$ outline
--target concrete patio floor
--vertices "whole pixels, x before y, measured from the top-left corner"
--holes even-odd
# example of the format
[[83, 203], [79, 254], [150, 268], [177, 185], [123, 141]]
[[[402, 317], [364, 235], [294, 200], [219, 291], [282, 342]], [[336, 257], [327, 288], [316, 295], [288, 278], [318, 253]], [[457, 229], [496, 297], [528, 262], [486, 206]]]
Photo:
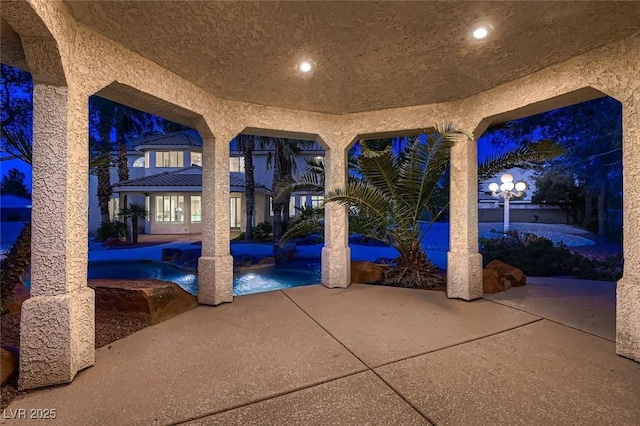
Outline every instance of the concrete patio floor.
[[[610, 286], [597, 295], [597, 283], [591, 282], [593, 297], [581, 300], [572, 281], [553, 298], [553, 280], [532, 279], [530, 286], [472, 302], [447, 299], [444, 293], [353, 284], [349, 289], [329, 289], [316, 285], [234, 298], [234, 303], [215, 307], [202, 306], [163, 323], [150, 327], [98, 350], [96, 366], [81, 372], [71, 384], [33, 392], [15, 400], [8, 409], [56, 408], [57, 419], [46, 424], [82, 425], [183, 424], [201, 425], [344, 424], [436, 424], [440, 425], [553, 424], [634, 425], [640, 424], [640, 364], [616, 355], [610, 330], [611, 314], [581, 316], [597, 298], [611, 298]], [[27, 424], [24, 420], [7, 420], [7, 424]], [[540, 303], [532, 294], [545, 297]], [[599, 309], [608, 309], [607, 301]]]

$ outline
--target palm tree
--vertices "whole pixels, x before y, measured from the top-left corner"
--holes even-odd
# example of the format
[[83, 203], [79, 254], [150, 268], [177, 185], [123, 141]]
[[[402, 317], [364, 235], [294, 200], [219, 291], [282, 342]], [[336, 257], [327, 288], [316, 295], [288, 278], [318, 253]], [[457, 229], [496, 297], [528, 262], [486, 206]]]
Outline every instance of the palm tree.
[[111, 222], [109, 211], [109, 204], [112, 194], [112, 188], [110, 178], [111, 157], [110, 152], [110, 143], [101, 142], [92, 136], [90, 136], [90, 152], [91, 158], [98, 159], [101, 161], [94, 161], [92, 164], [90, 159], [90, 171], [97, 176], [97, 192], [98, 204], [101, 214], [101, 222], [106, 223]]
[[[348, 206], [350, 215], [350, 229], [372, 239], [383, 242], [395, 248], [399, 253], [394, 265], [387, 267], [385, 278], [386, 283], [410, 287], [433, 287], [443, 284], [443, 277], [439, 275], [436, 266], [430, 262], [422, 246], [422, 241], [430, 228], [448, 207], [448, 179], [446, 179], [451, 149], [457, 139], [471, 136], [451, 125], [428, 129], [419, 137], [411, 138], [403, 150], [394, 149], [389, 141], [360, 141], [358, 148], [362, 154], [355, 160], [355, 171], [344, 189], [339, 189], [326, 194], [325, 202], [335, 202]], [[479, 176], [484, 177], [509, 167], [525, 167], [562, 154], [562, 148], [549, 140], [530, 144], [502, 154], [492, 156], [479, 165]], [[296, 190], [305, 189], [319, 189], [324, 182], [321, 169], [309, 169], [291, 188]], [[283, 237], [288, 238], [299, 230], [308, 231], [320, 225], [317, 218], [311, 217], [305, 222], [301, 221]], [[425, 212], [428, 219], [427, 225], [422, 222]]]
[[132, 240], [133, 244], [137, 244], [138, 240], [138, 220], [141, 218], [146, 218], [149, 212], [145, 208], [143, 205], [133, 203], [121, 209], [120, 215], [125, 219], [125, 224], [127, 221], [127, 219], [131, 219], [131, 224], [132, 228], [131, 230]]
[[290, 195], [287, 182], [292, 181], [292, 174], [297, 171], [297, 167], [295, 159], [300, 153], [302, 148], [310, 146], [314, 143], [310, 141], [280, 138], [269, 138], [264, 146], [272, 146], [273, 150], [267, 157], [267, 168], [273, 167], [273, 181], [272, 188], [274, 194], [280, 195], [272, 198], [272, 207], [274, 215], [274, 221], [273, 232], [274, 242], [279, 242], [283, 231], [283, 225], [288, 222]]
[[[129, 179], [129, 172], [127, 150], [127, 146], [126, 142], [128, 138], [139, 136], [153, 131], [155, 124], [154, 117], [150, 114], [140, 111], [124, 105], [113, 102], [95, 95], [89, 98], [90, 109], [95, 125], [95, 129], [100, 136], [104, 143], [110, 140], [113, 133], [117, 150], [116, 163], [118, 175], [118, 181], [125, 181]], [[125, 194], [123, 198], [123, 203], [126, 207], [129, 199]], [[131, 236], [127, 229], [126, 237], [127, 241], [131, 241]], [[102, 202], [99, 194], [99, 203], [102, 210]], [[104, 212], [102, 214], [104, 220]]]
[[245, 172], [245, 205], [246, 221], [245, 240], [253, 240], [253, 232], [255, 205], [255, 168], [253, 162], [253, 153], [255, 149], [262, 145], [261, 139], [254, 136], [240, 134], [237, 138], [237, 149], [243, 152]]

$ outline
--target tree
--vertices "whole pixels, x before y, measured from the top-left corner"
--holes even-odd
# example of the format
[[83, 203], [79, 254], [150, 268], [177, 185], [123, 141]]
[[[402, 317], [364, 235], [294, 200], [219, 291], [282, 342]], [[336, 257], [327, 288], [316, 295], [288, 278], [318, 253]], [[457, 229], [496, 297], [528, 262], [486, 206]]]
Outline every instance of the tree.
[[287, 182], [292, 179], [292, 175], [297, 169], [295, 159], [300, 153], [302, 147], [311, 146], [313, 142], [308, 141], [280, 138], [268, 138], [265, 142], [265, 146], [272, 147], [273, 151], [267, 156], [267, 168], [273, 168], [273, 175], [272, 188], [273, 194], [279, 194], [279, 197], [273, 197], [272, 202], [272, 207], [274, 215], [274, 221], [273, 230], [274, 242], [279, 242], [283, 232], [283, 221], [286, 226], [288, 215], [288, 207], [290, 200], [290, 191], [287, 190], [288, 186]]
[[10, 129], [14, 131], [16, 127], [22, 128], [26, 128], [31, 120], [32, 114], [32, 97], [33, 85], [31, 76], [28, 72], [4, 64], [0, 64], [0, 97], [2, 108], [0, 111], [0, 127], [6, 130]]
[[10, 194], [27, 198], [31, 196], [24, 182], [26, 175], [14, 167], [8, 171], [7, 175], [3, 176], [1, 184], [1, 192], [4, 194]]
[[[422, 241], [432, 224], [438, 220], [448, 207], [448, 183], [447, 174], [451, 148], [458, 138], [470, 136], [451, 125], [427, 129], [423, 135], [410, 139], [402, 149], [393, 149], [392, 144], [382, 140], [372, 141], [359, 141], [358, 146], [361, 155], [355, 159], [355, 167], [345, 188], [332, 191], [326, 195], [326, 203], [335, 202], [348, 206], [351, 217], [358, 219], [350, 221], [350, 229], [368, 238], [383, 242], [396, 249], [399, 254], [394, 265], [388, 267], [385, 276], [386, 283], [410, 287], [433, 287], [442, 284], [443, 279], [437, 272], [437, 268], [429, 260], [423, 248]], [[491, 156], [479, 165], [479, 174], [483, 176], [493, 170], [501, 170], [510, 164], [531, 165], [560, 154], [562, 150], [558, 145], [550, 142], [529, 145], [516, 150], [516, 154], [509, 152]], [[324, 182], [320, 168], [310, 169], [291, 187], [297, 190], [319, 188]], [[297, 228], [311, 230], [314, 223], [320, 225], [316, 217], [310, 216], [309, 221], [301, 221], [288, 231], [286, 237], [291, 236]], [[427, 223], [423, 223], [424, 216], [428, 217]]]
[[536, 191], [532, 198], [533, 203], [558, 206], [565, 212], [567, 223], [580, 223], [583, 218], [580, 214], [584, 205], [584, 200], [585, 196], [584, 187], [576, 178], [572, 172], [557, 164], [543, 169], [535, 176], [535, 181]]
[[137, 244], [138, 240], [138, 221], [141, 217], [143, 219], [147, 217], [149, 213], [143, 205], [139, 205], [134, 203], [132, 203], [120, 210], [120, 215], [125, 219], [125, 223], [127, 223], [127, 219], [131, 219], [131, 230], [132, 240], [133, 244]]
[[434, 287], [442, 284], [443, 280], [437, 272], [437, 267], [430, 262], [421, 244], [430, 226], [422, 226], [420, 221], [425, 211], [432, 212], [432, 224], [443, 211], [436, 201], [440, 192], [445, 189], [440, 184], [449, 162], [450, 151], [456, 140], [466, 134], [448, 124], [448, 127], [428, 129], [425, 133], [424, 143], [418, 138], [411, 138], [402, 154], [394, 152], [390, 146], [376, 151], [368, 141], [359, 141], [362, 154], [357, 160], [362, 179], [349, 180], [346, 188], [332, 191], [326, 194], [326, 203], [336, 202], [347, 206], [359, 215], [359, 232], [366, 237], [382, 242], [396, 249], [399, 253], [394, 266], [386, 271], [385, 280], [391, 283], [408, 287]]
[[110, 170], [112, 161], [111, 163], [110, 143], [104, 139], [98, 140], [90, 134], [90, 156], [94, 159], [93, 164], [90, 163], [91, 172], [97, 176], [97, 191], [98, 205], [100, 209], [101, 217], [101, 223], [107, 223], [111, 221], [109, 210], [109, 203], [112, 197], [111, 174]]
[[613, 98], [604, 97], [598, 99], [509, 122], [502, 123], [487, 130], [482, 137], [493, 146], [509, 147], [525, 143], [529, 140], [552, 139], [564, 147], [565, 154], [552, 162], [562, 169], [569, 171], [580, 185], [584, 194], [584, 204], [580, 206], [578, 216], [587, 218], [587, 224], [591, 214], [591, 206], [596, 206], [597, 218], [592, 229], [602, 235], [606, 230], [607, 207], [620, 204], [618, 189], [622, 187], [622, 179], [621, 170], [622, 154], [621, 148], [622, 114], [621, 104]]
[[255, 205], [255, 168], [253, 162], [253, 152], [257, 145], [255, 144], [262, 144], [260, 138], [256, 138], [255, 136], [241, 134], [236, 138], [237, 145], [237, 149], [243, 152], [245, 168], [245, 205], [246, 221], [245, 240], [253, 240], [253, 233]]
[[[127, 140], [154, 132], [157, 118], [150, 114], [108, 100], [95, 95], [89, 98], [89, 106], [92, 128], [89, 134], [93, 133], [98, 152], [102, 156], [106, 155], [107, 146], [110, 154], [113, 150], [112, 137], [117, 153], [115, 164], [117, 168], [119, 181], [127, 181], [129, 176]], [[96, 169], [98, 175], [98, 204], [101, 210], [102, 222], [108, 221], [108, 205], [112, 192], [107, 187], [107, 168], [106, 166]], [[131, 235], [127, 227], [127, 241], [131, 241]], [[127, 195], [123, 199], [123, 203], [126, 207], [128, 202]]]
[[0, 108], [0, 120], [3, 160], [8, 160], [16, 158], [31, 164], [31, 144], [32, 100], [33, 82], [29, 73], [13, 67], [1, 64], [0, 69], [0, 97], [2, 108]]

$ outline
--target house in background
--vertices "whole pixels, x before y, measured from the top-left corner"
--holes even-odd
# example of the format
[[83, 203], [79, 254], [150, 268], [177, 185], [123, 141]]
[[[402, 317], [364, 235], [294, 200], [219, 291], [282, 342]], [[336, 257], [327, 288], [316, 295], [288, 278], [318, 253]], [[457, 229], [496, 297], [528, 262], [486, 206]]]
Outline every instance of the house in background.
[[[143, 205], [150, 213], [148, 219], [139, 225], [141, 232], [153, 234], [192, 234], [201, 232], [202, 204], [202, 140], [195, 129], [140, 138], [130, 141], [128, 153], [131, 179], [117, 183], [117, 170], [112, 168], [113, 193], [118, 195], [110, 202], [110, 214], [113, 220], [117, 220], [124, 196], [127, 195], [127, 202]], [[244, 157], [233, 140], [230, 146], [230, 177], [229, 212], [231, 229], [235, 231], [246, 230]], [[254, 225], [272, 219], [271, 192], [273, 173], [266, 165], [270, 150], [268, 146], [264, 149], [254, 151], [255, 202]], [[289, 205], [289, 216], [295, 216], [299, 208], [307, 205], [319, 206], [323, 201], [323, 194], [293, 193]], [[97, 203], [97, 178], [91, 175], [89, 219], [90, 232], [95, 232], [100, 225], [100, 213]], [[296, 160], [296, 168], [301, 172], [307, 168], [305, 158], [324, 158], [324, 150], [316, 143], [310, 143]]]

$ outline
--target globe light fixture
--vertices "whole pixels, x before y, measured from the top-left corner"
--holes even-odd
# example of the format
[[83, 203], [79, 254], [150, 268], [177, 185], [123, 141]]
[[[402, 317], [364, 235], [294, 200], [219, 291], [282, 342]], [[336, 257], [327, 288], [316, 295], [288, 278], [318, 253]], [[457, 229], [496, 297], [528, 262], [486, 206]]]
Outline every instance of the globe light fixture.
[[494, 182], [489, 184], [488, 188], [491, 192], [492, 196], [504, 198], [504, 222], [503, 229], [505, 233], [509, 230], [509, 200], [514, 197], [518, 197], [522, 196], [527, 187], [526, 182], [520, 181], [514, 184], [512, 174], [504, 173], [500, 179], [502, 183], [501, 186]]

